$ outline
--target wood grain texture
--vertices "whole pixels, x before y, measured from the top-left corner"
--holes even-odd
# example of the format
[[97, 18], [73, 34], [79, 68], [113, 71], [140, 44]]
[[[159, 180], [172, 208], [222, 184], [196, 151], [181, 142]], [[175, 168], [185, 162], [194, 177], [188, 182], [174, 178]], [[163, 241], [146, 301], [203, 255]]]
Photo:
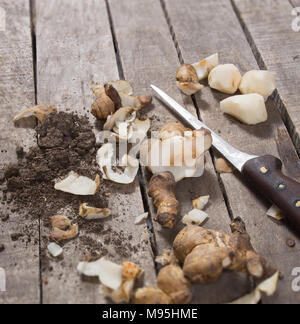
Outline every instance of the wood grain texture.
[[[176, 86], [176, 71], [179, 65], [178, 56], [171, 37], [162, 8], [158, 0], [134, 0], [123, 2], [116, 0], [109, 0], [112, 14], [114, 28], [119, 48], [125, 78], [132, 83], [137, 94], [151, 93], [150, 85], [154, 84], [165, 91], [196, 116], [196, 111], [190, 97], [184, 96], [178, 90]], [[212, 197], [207, 210], [210, 218], [205, 226], [229, 232], [230, 218], [222, 195], [210, 156], [207, 153], [207, 171], [203, 177], [183, 180], [177, 186], [177, 197], [180, 202], [181, 208], [176, 226], [172, 231], [164, 229], [154, 221], [157, 254], [161, 254], [164, 249], [170, 249], [175, 237], [183, 226], [179, 219], [192, 209], [192, 200], [199, 196], [208, 194]], [[243, 294], [249, 287], [249, 283], [240, 279], [243, 285], [237, 286], [231, 285], [234, 281], [230, 275], [225, 275], [222, 280], [223, 284], [208, 286], [196, 287], [195, 303], [209, 303], [226, 302]], [[167, 107], [154, 97], [153, 107], [145, 110], [145, 114], [152, 120], [152, 131], [156, 131], [167, 122], [176, 121], [176, 117], [171, 113]], [[145, 186], [147, 189], [151, 174], [145, 168], [143, 172]], [[152, 218], [154, 218], [156, 212], [151, 199], [147, 197]]]
[[[35, 96], [34, 89], [32, 53], [29, 1], [25, 0], [5, 0], [0, 2], [0, 7], [6, 11], [6, 31], [0, 31], [0, 118], [0, 177], [3, 181], [3, 173], [8, 164], [17, 163], [16, 147], [22, 147], [26, 150], [35, 144], [34, 131], [15, 128], [12, 119], [23, 109], [34, 105]], [[6, 286], [7, 292], [0, 292], [0, 304], [13, 303], [27, 304], [32, 303], [36, 304], [40, 302], [39, 275], [39, 222], [28, 220], [28, 216], [24, 211], [14, 209], [12, 204], [6, 204], [10, 197], [5, 192], [5, 183], [0, 182], [1, 216], [9, 215], [9, 221], [0, 223], [0, 243], [5, 245], [5, 251], [0, 254], [0, 265], [6, 272]], [[11, 238], [11, 234], [24, 232], [28, 234], [14, 243]]]
[[[296, 148], [300, 153], [300, 142], [299, 138], [300, 126], [300, 109], [297, 86], [300, 82], [300, 71], [299, 67], [300, 57], [300, 32], [293, 31], [292, 26], [292, 22], [296, 17], [292, 15], [292, 4], [287, 0], [272, 0], [262, 1], [256, 0], [252, 1], [246, 0], [233, 0], [239, 16], [246, 27], [246, 32], [261, 63], [269, 70], [275, 72], [278, 86], [278, 93], [275, 97], [282, 112], [283, 117], [291, 130]], [[297, 4], [295, 0], [294, 4]]]
[[[243, 73], [249, 70], [258, 68], [256, 61], [237, 18], [229, 1], [225, 0], [217, 1], [203, 1], [191, 0], [185, 3], [166, 0], [167, 10], [183, 57], [186, 62], [196, 62], [200, 59], [217, 52], [220, 54], [221, 63], [235, 63]], [[246, 224], [254, 246], [257, 250], [268, 259], [273, 266], [279, 268], [284, 275], [284, 280], [280, 281], [278, 294], [274, 297], [265, 299], [264, 303], [297, 303], [300, 299], [300, 295], [293, 294], [291, 290], [291, 268], [298, 266], [299, 247], [300, 242], [296, 235], [290, 231], [282, 224], [278, 224], [267, 218], [266, 211], [270, 207], [268, 202], [249, 189], [249, 185], [245, 183], [238, 173], [221, 175], [223, 180], [231, 208], [234, 217], [242, 217]], [[219, 108], [220, 101], [228, 96], [206, 87], [197, 98], [201, 116], [207, 125], [221, 134], [224, 139], [244, 151], [260, 155], [271, 154], [278, 156], [278, 152], [275, 137], [279, 127], [284, 128], [280, 115], [273, 101], [268, 102], [269, 121], [259, 126], [245, 126], [232, 118], [222, 114]], [[286, 241], [291, 238], [295, 240], [297, 246], [293, 249], [286, 246]], [[261, 8], [261, 21], [265, 22], [263, 10]], [[247, 12], [254, 10], [252, 6]], [[264, 8], [268, 6], [263, 2]]]
[[[104, 0], [97, 0], [85, 1], [77, 0], [71, 1], [63, 0], [39, 1], [36, 8], [37, 19], [36, 30], [37, 34], [38, 92], [38, 103], [50, 102], [58, 106], [62, 110], [68, 109], [81, 115], [87, 114], [94, 123], [94, 118], [89, 114], [90, 107], [94, 99], [90, 88], [93, 81], [101, 83], [119, 78], [111, 32], [106, 7]], [[89, 237], [104, 245], [111, 254], [116, 255], [113, 261], [120, 262], [125, 260], [123, 254], [125, 250], [130, 250], [128, 259], [141, 265], [145, 270], [145, 284], [154, 284], [155, 274], [149, 236], [145, 226], [135, 226], [134, 221], [136, 217], [144, 212], [144, 208], [139, 185], [137, 180], [133, 185], [123, 187], [103, 181], [105, 191], [111, 193], [108, 204], [113, 213], [112, 217], [103, 223], [106, 229], [110, 228], [111, 242], [113, 241], [113, 236], [123, 238], [122, 247], [118, 249], [114, 244], [105, 243], [105, 237], [81, 229], [79, 238], [67, 244], [64, 249], [64, 260], [60, 261], [48, 260], [54, 271], [49, 272], [49, 266], [43, 273], [43, 278], [48, 280], [48, 285], [44, 286], [43, 293], [44, 303], [91, 303], [98, 304], [108, 302], [99, 292], [99, 285], [82, 280], [77, 273], [76, 267], [83, 253], [81, 243], [81, 237]], [[77, 211], [69, 211], [68, 216], [76, 218]], [[49, 233], [47, 229], [43, 227], [43, 236], [47, 237]], [[123, 236], [119, 235], [123, 230]]]

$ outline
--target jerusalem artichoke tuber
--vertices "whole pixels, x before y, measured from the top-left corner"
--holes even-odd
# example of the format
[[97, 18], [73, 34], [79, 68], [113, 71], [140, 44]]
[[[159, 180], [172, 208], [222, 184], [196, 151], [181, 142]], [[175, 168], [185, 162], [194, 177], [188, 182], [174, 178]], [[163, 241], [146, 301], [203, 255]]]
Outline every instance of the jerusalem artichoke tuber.
[[255, 278], [260, 279], [264, 277], [267, 271], [266, 262], [252, 247], [249, 235], [246, 231], [245, 225], [239, 217], [231, 225], [232, 235], [212, 230], [208, 230], [197, 226], [189, 226], [185, 228], [179, 233], [174, 242], [174, 251], [176, 256], [184, 265], [183, 269], [185, 276], [195, 283], [206, 284], [216, 282], [224, 269], [245, 273]]
[[179, 203], [176, 198], [175, 194], [175, 190], [176, 184], [174, 176], [169, 172], [158, 174], [153, 176], [150, 182], [149, 191], [149, 195], [154, 199], [154, 203], [157, 209], [157, 215], [156, 219], [158, 223], [167, 228], [173, 228], [174, 226], [177, 215], [178, 215]]
[[174, 304], [188, 304], [191, 302], [192, 298], [191, 284], [184, 275], [183, 271], [180, 266], [175, 264], [171, 264], [171, 265], [164, 267], [159, 273], [157, 280], [157, 284], [160, 289], [169, 296]]

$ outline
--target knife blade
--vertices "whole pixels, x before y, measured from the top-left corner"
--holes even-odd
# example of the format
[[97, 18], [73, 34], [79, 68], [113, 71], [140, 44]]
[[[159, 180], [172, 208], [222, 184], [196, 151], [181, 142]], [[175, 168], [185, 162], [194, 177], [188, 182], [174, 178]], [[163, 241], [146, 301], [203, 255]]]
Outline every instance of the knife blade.
[[197, 130], [203, 128], [210, 130], [213, 140], [213, 146], [233, 165], [237, 168], [248, 181], [252, 185], [268, 199], [280, 208], [294, 228], [300, 231], [300, 184], [294, 180], [286, 176], [282, 172], [282, 162], [276, 157], [269, 155], [259, 157], [258, 156], [245, 153], [232, 146], [224, 140], [208, 127], [194, 116], [167, 94], [156, 86], [151, 85], [152, 88], [170, 108], [192, 127]]

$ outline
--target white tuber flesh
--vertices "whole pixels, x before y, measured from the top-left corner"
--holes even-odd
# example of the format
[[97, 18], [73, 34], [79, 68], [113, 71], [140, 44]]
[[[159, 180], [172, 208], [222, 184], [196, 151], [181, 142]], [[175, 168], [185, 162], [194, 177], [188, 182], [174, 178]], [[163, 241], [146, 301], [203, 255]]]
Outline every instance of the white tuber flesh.
[[47, 248], [50, 254], [55, 258], [60, 257], [63, 253], [63, 249], [57, 244], [53, 242], [54, 243], [50, 243]]
[[229, 94], [235, 94], [238, 89], [242, 78], [239, 70], [235, 65], [231, 64], [227, 64], [223, 65], [219, 65], [213, 69], [210, 73], [208, 78], [210, 87], [224, 93]]
[[246, 95], [239, 95], [231, 97], [222, 101], [220, 107], [223, 112], [228, 114], [234, 117], [244, 123], [248, 125], [255, 125], [267, 121], [268, 115], [264, 99], [261, 95], [255, 94], [250, 94]]
[[200, 81], [208, 77], [208, 76], [212, 69], [219, 65], [219, 56], [217, 53], [206, 58], [199, 62], [192, 65], [195, 69], [197, 73], [197, 75]]
[[272, 277], [268, 279], [263, 282], [251, 293], [231, 303], [232, 304], [241, 305], [258, 304], [262, 297], [262, 293], [266, 294], [269, 297], [274, 295], [276, 291], [279, 278], [279, 272], [276, 272]]
[[195, 209], [203, 210], [205, 208], [209, 201], [210, 197], [209, 195], [207, 196], [202, 196], [194, 200], [193, 201], [193, 205]]
[[242, 94], [249, 94], [254, 93], [259, 94], [263, 96], [265, 100], [267, 100], [269, 96], [273, 93], [276, 88], [276, 83], [274, 74], [268, 71], [253, 70], [246, 73], [243, 77], [239, 88]]
[[81, 196], [94, 195], [96, 194], [99, 188], [100, 184], [100, 177], [101, 176], [97, 175], [94, 181], [86, 177], [80, 176], [76, 173], [72, 171], [68, 175], [65, 179], [58, 181], [55, 185], [55, 189], [61, 191], [72, 194]]
[[145, 223], [148, 217], [149, 213], [147, 213], [149, 212], [145, 213], [141, 215], [140, 215], [135, 219], [135, 223], [133, 224], [138, 225], [140, 225]]
[[268, 210], [267, 215], [268, 216], [272, 218], [273, 218], [278, 221], [282, 221], [285, 218], [284, 215], [283, 215], [281, 210], [275, 205], [274, 205]]
[[123, 171], [118, 172], [113, 170], [112, 167], [114, 166], [113, 161], [115, 154], [115, 150], [113, 144], [107, 143], [100, 148], [97, 153], [97, 162], [103, 175], [103, 178], [120, 184], [128, 184], [133, 183], [135, 179], [139, 169], [139, 161], [132, 157], [127, 155], [123, 156], [121, 161], [122, 166], [126, 166]]
[[204, 212], [198, 209], [191, 210], [188, 214], [183, 217], [182, 222], [184, 224], [188, 226], [191, 225], [195, 225], [199, 226], [203, 224], [208, 218], [208, 215]]
[[185, 82], [181, 82], [177, 81], [176, 83], [178, 88], [186, 95], [193, 95], [202, 90], [204, 87], [203, 85], [199, 83]]

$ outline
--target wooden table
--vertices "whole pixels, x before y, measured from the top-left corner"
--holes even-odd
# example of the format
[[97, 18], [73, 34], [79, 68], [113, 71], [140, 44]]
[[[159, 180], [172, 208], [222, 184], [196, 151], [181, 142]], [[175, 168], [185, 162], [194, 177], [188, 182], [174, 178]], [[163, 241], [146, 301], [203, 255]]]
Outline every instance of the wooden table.
[[[93, 97], [90, 89], [91, 83], [125, 78], [133, 84], [136, 94], [150, 93], [150, 83], [161, 87], [194, 114], [200, 116], [208, 126], [217, 131], [229, 142], [246, 151], [258, 154], [272, 153], [284, 161], [287, 173], [300, 180], [300, 165], [297, 150], [300, 154], [300, 105], [298, 101], [300, 80], [300, 33], [292, 30], [292, 21], [297, 18], [291, 14], [293, 7], [300, 6], [300, 0], [191, 0], [187, 1], [179, 0], [0, 0], [0, 7], [6, 11], [6, 31], [0, 31], [0, 125], [1, 169], [16, 160], [16, 146], [28, 148], [35, 144], [34, 130], [14, 129], [12, 119], [22, 108], [44, 103], [53, 104], [63, 111], [67, 107], [80, 114], [90, 107]], [[210, 219], [205, 227], [228, 231], [232, 219], [239, 216], [245, 221], [255, 248], [283, 273], [276, 296], [263, 299], [263, 303], [300, 303], [300, 294], [292, 291], [293, 269], [300, 266], [300, 240], [284, 226], [269, 219], [265, 214], [270, 204], [248, 188], [238, 173], [218, 175], [214, 168], [215, 151], [207, 155], [207, 171], [202, 178], [185, 180], [178, 184], [177, 194], [181, 204], [181, 215], [192, 209], [192, 198], [208, 194], [212, 197], [208, 210]], [[75, 270], [80, 257], [76, 253], [80, 240], [67, 243], [63, 262], [50, 261], [53, 271], [43, 270], [41, 251], [45, 249], [43, 237], [48, 235], [42, 221], [30, 221], [11, 211], [9, 222], [1, 223], [0, 242], [7, 248], [0, 255], [0, 267], [6, 270], [7, 291], [0, 293], [0, 303], [106, 303], [96, 284], [82, 281]], [[267, 123], [253, 127], [245, 126], [223, 115], [219, 109], [219, 102], [226, 96], [207, 87], [194, 100], [181, 94], [175, 86], [175, 72], [180, 63], [187, 62], [192, 63], [216, 52], [220, 54], [221, 62], [237, 64], [242, 72], [257, 68], [268, 69], [276, 73], [278, 90], [268, 102], [269, 119]], [[106, 183], [107, 188], [116, 192], [109, 198], [109, 204], [121, 217], [111, 220], [109, 225], [116, 231], [121, 229], [137, 243], [143, 243], [139, 253], [132, 255], [132, 260], [139, 262], [146, 270], [145, 285], [155, 285], [156, 270], [153, 257], [169, 247], [180, 226], [173, 231], [164, 231], [154, 222], [154, 235], [149, 234], [146, 227], [133, 226], [134, 218], [147, 210], [154, 218], [155, 212], [151, 199], [145, 194], [149, 175], [144, 169], [140, 177], [128, 190], [118, 191], [117, 186]], [[252, 290], [253, 282], [242, 276], [225, 273], [216, 285], [195, 287], [195, 303], [225, 303]], [[175, 119], [159, 101], [154, 98], [154, 108], [148, 109], [147, 115], [153, 118], [152, 129], [156, 130], [165, 123]], [[31, 227], [39, 244], [12, 242], [10, 234], [20, 231], [25, 226]], [[295, 240], [295, 247], [289, 247], [286, 240]], [[117, 251], [115, 261], [123, 261]], [[103, 237], [93, 237], [102, 242]]]

